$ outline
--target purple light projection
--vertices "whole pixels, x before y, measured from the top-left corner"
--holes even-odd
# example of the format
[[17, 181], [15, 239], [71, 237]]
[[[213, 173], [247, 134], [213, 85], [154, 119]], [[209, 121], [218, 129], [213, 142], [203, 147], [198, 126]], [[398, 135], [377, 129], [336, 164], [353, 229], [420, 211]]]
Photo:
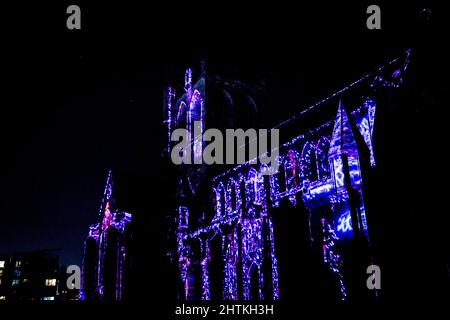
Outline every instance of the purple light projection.
[[[106, 185], [99, 213], [100, 222], [90, 226], [88, 237], [85, 242], [85, 246], [82, 271], [82, 286], [79, 296], [80, 300], [91, 299], [119, 301], [122, 300], [124, 289], [124, 279], [123, 275], [128, 256], [126, 244], [126, 235], [128, 232], [128, 227], [131, 223], [132, 217], [131, 213], [126, 212], [111, 208], [110, 204], [113, 197], [113, 182], [111, 170], [109, 171]], [[90, 260], [93, 254], [96, 256], [97, 265], [95, 269], [89, 269], [90, 271], [95, 270], [96, 274], [86, 274], [86, 264], [96, 263]], [[114, 278], [105, 278], [105, 268], [113, 268], [116, 270]], [[95, 248], [88, 247], [87, 243], [92, 240], [96, 244]], [[96, 280], [94, 283], [87, 283], [87, 278]], [[105, 286], [111, 288], [112, 292], [105, 292]], [[115, 257], [106, 262], [108, 257]], [[109, 297], [104, 297], [106, 293]]]
[[[261, 173], [264, 167], [260, 165], [255, 165], [252, 159], [215, 176], [211, 180], [213, 186], [215, 210], [214, 215], [210, 223], [191, 231], [184, 223], [179, 225], [178, 236], [178, 248], [181, 276], [182, 280], [186, 281], [189, 270], [190, 258], [187, 252], [188, 243], [193, 239], [203, 239], [201, 263], [202, 269], [202, 299], [209, 300], [211, 291], [210, 264], [212, 252], [209, 245], [211, 240], [220, 236], [223, 267], [222, 274], [222, 298], [233, 300], [242, 297], [245, 301], [252, 298], [280, 300], [278, 280], [278, 266], [271, 213], [273, 208], [280, 207], [280, 199], [287, 198], [295, 208], [301, 200], [309, 213], [310, 225], [310, 241], [320, 241], [323, 249], [323, 261], [337, 278], [339, 285], [338, 291], [342, 300], [347, 300], [347, 291], [342, 270], [344, 262], [336, 244], [355, 238], [350, 211], [350, 199], [354, 199], [357, 207], [352, 209], [356, 214], [359, 231], [368, 238], [368, 226], [366, 220], [360, 158], [361, 154], [355, 136], [361, 137], [370, 153], [370, 164], [373, 168], [376, 164], [373, 149], [373, 129], [375, 118], [376, 104], [375, 99], [368, 97], [362, 105], [354, 109], [348, 114], [340, 100], [334, 120], [325, 121], [314, 129], [302, 133], [280, 146], [278, 161], [280, 171], [268, 177], [267, 185]], [[368, 80], [373, 79], [374, 74], [369, 74], [307, 108], [274, 128], [280, 127], [339, 96], [344, 92]], [[270, 257], [271, 271], [271, 297], [264, 296], [265, 277], [262, 269], [264, 257]], [[313, 215], [320, 223], [321, 237], [311, 234], [311, 219]], [[192, 95], [191, 73], [187, 73], [188, 85], [186, 90], [189, 100]], [[180, 209], [180, 222], [186, 217], [184, 211]], [[196, 99], [203, 102], [201, 89]], [[177, 114], [183, 114], [183, 101]], [[242, 277], [239, 277], [238, 266], [242, 266]], [[263, 239], [268, 239], [269, 245], [265, 248]], [[399, 59], [390, 61], [389, 66], [397, 63]], [[374, 84], [379, 83], [381, 78], [375, 78]], [[186, 290], [185, 299], [190, 295]], [[242, 292], [238, 292], [238, 287], [242, 287]], [[383, 70], [378, 68], [377, 75]], [[351, 127], [357, 128], [355, 133]]]
[[341, 271], [343, 264], [342, 260], [340, 255], [334, 251], [335, 242], [339, 240], [335, 233], [334, 229], [329, 225], [323, 217], [321, 220], [322, 224], [323, 240], [323, 257], [324, 261], [328, 266], [331, 271], [337, 275], [339, 282], [339, 289], [341, 300], [346, 300], [347, 295], [346, 290], [344, 283], [344, 279]]
[[[339, 103], [337, 115], [334, 121], [329, 121], [305, 134], [300, 135], [283, 145], [278, 160], [284, 169], [269, 177], [269, 204], [266, 200], [266, 190], [261, 172], [264, 168], [246, 163], [215, 177], [215, 204], [216, 212], [211, 224], [187, 233], [186, 223], [180, 224], [179, 235], [180, 269], [185, 282], [189, 267], [189, 257], [183, 253], [185, 241], [208, 234], [221, 234], [224, 269], [223, 274], [224, 279], [223, 298], [233, 300], [238, 299], [237, 286], [237, 263], [242, 262], [242, 297], [246, 300], [251, 298], [252, 284], [251, 273], [256, 273], [259, 299], [264, 299], [263, 290], [263, 275], [261, 271], [263, 256], [263, 228], [264, 220], [268, 224], [272, 270], [272, 299], [279, 299], [278, 276], [278, 267], [274, 243], [273, 226], [271, 218], [267, 215], [269, 206], [278, 207], [280, 199], [286, 197], [296, 206], [296, 194], [300, 192], [306, 207], [314, 214], [315, 203], [328, 201], [332, 207], [331, 216], [336, 216], [335, 230], [324, 218], [322, 222], [324, 261], [339, 280], [339, 290], [342, 301], [346, 299], [345, 282], [341, 270], [343, 263], [341, 256], [337, 253], [335, 247], [335, 243], [352, 237], [351, 221], [350, 214], [336, 209], [347, 205], [348, 197], [345, 181], [344, 163], [342, 155], [345, 154], [349, 169], [350, 187], [362, 194], [362, 185], [358, 149], [348, 115], [341, 103]], [[367, 100], [363, 105], [352, 112], [353, 119], [364, 125], [364, 119], [370, 119], [373, 124], [374, 104], [373, 100]], [[209, 299], [209, 258], [205, 256], [201, 259], [203, 274], [202, 278], [203, 288], [202, 299]], [[360, 213], [364, 231], [367, 232], [364, 205], [361, 200]], [[184, 221], [186, 215], [180, 211], [180, 221]], [[239, 256], [239, 242], [242, 246], [242, 256]], [[228, 233], [223, 230], [231, 227], [232, 232]], [[209, 255], [210, 251], [204, 249], [204, 255]], [[241, 240], [238, 236], [238, 227], [241, 231]], [[364, 139], [371, 151], [369, 140]], [[284, 182], [284, 191], [279, 185]], [[245, 206], [242, 198], [245, 194]], [[357, 133], [363, 135], [366, 131]], [[337, 234], [343, 235], [341, 239]], [[246, 190], [241, 190], [244, 185]]]

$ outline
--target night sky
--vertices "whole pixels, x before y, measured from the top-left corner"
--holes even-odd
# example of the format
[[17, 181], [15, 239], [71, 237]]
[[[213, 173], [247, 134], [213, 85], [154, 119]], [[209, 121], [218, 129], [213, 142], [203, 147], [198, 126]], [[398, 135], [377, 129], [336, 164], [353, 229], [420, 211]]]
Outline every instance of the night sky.
[[[249, 6], [222, 3], [204, 13], [193, 6], [187, 8], [173, 5], [146, 8], [127, 2], [97, 6], [83, 1], [75, 1], [82, 9], [82, 31], [68, 31], [65, 26], [65, 9], [71, 3], [23, 5], [6, 10], [7, 35], [2, 44], [2, 87], [0, 136], [2, 149], [0, 177], [0, 253], [57, 248], [63, 264], [80, 264], [84, 239], [90, 224], [95, 224], [108, 169], [148, 175], [157, 179], [160, 148], [163, 138], [161, 134], [163, 87], [169, 83], [182, 84], [186, 66], [198, 72], [201, 59], [206, 59], [207, 70], [252, 81], [263, 78], [267, 79], [271, 90], [280, 97], [280, 109], [271, 111], [268, 124], [276, 124], [307, 104], [319, 99], [401, 53], [403, 49], [416, 46], [418, 41], [423, 41], [427, 23], [420, 13], [421, 6], [395, 7], [382, 7], [382, 31], [368, 31], [365, 26], [365, 5], [324, 5], [275, 8], [268, 4]], [[443, 11], [433, 10], [433, 24]], [[158, 200], [156, 190], [154, 195], [149, 195], [149, 202]]]

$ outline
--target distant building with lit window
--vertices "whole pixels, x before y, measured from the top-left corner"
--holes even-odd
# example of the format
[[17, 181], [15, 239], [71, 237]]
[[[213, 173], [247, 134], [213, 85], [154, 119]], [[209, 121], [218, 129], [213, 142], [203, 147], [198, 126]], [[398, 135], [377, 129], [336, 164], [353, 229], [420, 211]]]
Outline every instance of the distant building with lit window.
[[0, 255], [0, 301], [5, 301], [9, 291], [8, 289], [9, 287], [8, 283], [9, 281], [7, 273], [7, 270], [9, 266], [10, 256], [8, 255]]
[[39, 301], [56, 300], [59, 281], [59, 258], [48, 251], [39, 251], [37, 252], [19, 252], [8, 255], [0, 255], [0, 300], [11, 301]]

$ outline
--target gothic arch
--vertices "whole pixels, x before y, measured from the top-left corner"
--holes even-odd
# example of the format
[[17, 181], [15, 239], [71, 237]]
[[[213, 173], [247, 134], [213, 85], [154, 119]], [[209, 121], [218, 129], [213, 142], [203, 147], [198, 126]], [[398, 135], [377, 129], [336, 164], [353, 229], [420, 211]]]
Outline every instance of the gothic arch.
[[285, 172], [284, 171], [285, 177], [286, 190], [289, 191], [297, 189], [300, 185], [300, 156], [297, 151], [293, 150], [289, 150], [286, 156], [283, 164]]
[[191, 117], [190, 121], [200, 121], [202, 117], [201, 103], [202, 99], [201, 93], [197, 90], [194, 90], [192, 97], [190, 101], [189, 112], [189, 116]]
[[185, 127], [186, 123], [185, 124], [186, 114], [186, 108], [187, 110], [186, 103], [183, 101], [181, 101], [178, 107], [178, 110], [176, 119], [176, 123], [175, 125], [179, 127]]
[[312, 143], [310, 142], [306, 142], [303, 148], [301, 158], [301, 175], [303, 180], [306, 180], [313, 181], [317, 180], [317, 173], [316, 156], [315, 149]]
[[330, 178], [330, 168], [328, 158], [328, 153], [330, 142], [326, 137], [323, 137], [318, 140], [316, 147], [317, 172], [318, 178], [319, 180], [326, 179]]
[[246, 188], [247, 201], [250, 203], [254, 202], [255, 203], [260, 203], [263, 201], [264, 187], [263, 179], [261, 175], [256, 169], [252, 168], [251, 168], [247, 175]]
[[276, 197], [281, 193], [285, 192], [286, 191], [285, 174], [284, 161], [284, 157], [280, 156], [279, 155], [275, 161], [278, 161], [278, 167], [279, 169], [277, 173], [270, 176], [270, 193], [272, 200]]
[[220, 182], [215, 189], [216, 199], [216, 214], [215, 212], [216, 218], [222, 217], [224, 216], [226, 211], [225, 204], [225, 189], [222, 183]]

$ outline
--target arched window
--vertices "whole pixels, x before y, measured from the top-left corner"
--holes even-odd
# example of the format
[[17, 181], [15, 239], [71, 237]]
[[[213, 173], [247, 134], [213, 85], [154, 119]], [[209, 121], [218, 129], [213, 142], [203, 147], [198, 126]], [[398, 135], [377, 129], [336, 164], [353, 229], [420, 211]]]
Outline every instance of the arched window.
[[235, 183], [233, 179], [230, 179], [228, 182], [227, 186], [226, 199], [226, 211], [229, 215], [230, 214], [235, 210], [236, 210], [236, 187]]
[[328, 152], [330, 143], [328, 139], [324, 137], [322, 137], [318, 142], [316, 148], [317, 170], [318, 178], [321, 180], [330, 178], [330, 168], [328, 160]]
[[[202, 101], [200, 92], [198, 90], [194, 90], [191, 100], [189, 109], [188, 120], [188, 129], [190, 132], [193, 145], [193, 156], [197, 159], [202, 158], [203, 144], [201, 135], [203, 132], [202, 106]], [[199, 134], [195, 136], [196, 130]]]
[[279, 169], [277, 173], [270, 176], [270, 190], [271, 198], [274, 199], [281, 193], [285, 191], [286, 191], [285, 176], [285, 171], [284, 164], [283, 166], [284, 161], [283, 157], [279, 156], [278, 156], [275, 161], [278, 161], [278, 167]]
[[256, 171], [256, 170], [252, 168], [249, 172], [247, 176], [246, 187], [247, 200], [251, 203], [252, 202], [259, 204], [263, 203], [264, 197], [264, 185], [263, 176]]
[[291, 191], [289, 190], [294, 190], [299, 187], [300, 183], [300, 163], [299, 159], [300, 159], [299, 155], [296, 151], [292, 150], [289, 150], [284, 162], [285, 176], [286, 190]]
[[182, 101], [179, 105], [177, 114], [176, 121], [175, 125], [178, 127], [185, 127], [186, 125], [186, 106], [185, 102]]
[[304, 145], [301, 157], [301, 173], [302, 179], [306, 180], [313, 181], [317, 180], [317, 175], [316, 156], [314, 147], [311, 142], [308, 142]]

